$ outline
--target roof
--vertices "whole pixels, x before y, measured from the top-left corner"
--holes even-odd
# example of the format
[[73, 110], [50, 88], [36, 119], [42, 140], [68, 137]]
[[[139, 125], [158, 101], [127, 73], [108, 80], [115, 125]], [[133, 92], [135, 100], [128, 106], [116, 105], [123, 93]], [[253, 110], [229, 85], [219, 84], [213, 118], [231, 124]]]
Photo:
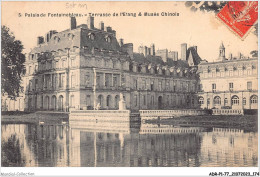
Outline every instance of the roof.
[[151, 64], [149, 63], [156, 65], [161, 64], [159, 65], [173, 67], [173, 66], [178, 67], [189, 67], [187, 61], [179, 60], [175, 61], [171, 58], [167, 58], [167, 62], [164, 62], [160, 56], [148, 55], [145, 57], [143, 54], [135, 53], [133, 55], [133, 60], [139, 64]]
[[187, 61], [191, 54], [193, 59], [194, 65], [198, 65], [202, 60], [198, 54], [196, 48], [194, 47], [189, 47], [187, 51]]

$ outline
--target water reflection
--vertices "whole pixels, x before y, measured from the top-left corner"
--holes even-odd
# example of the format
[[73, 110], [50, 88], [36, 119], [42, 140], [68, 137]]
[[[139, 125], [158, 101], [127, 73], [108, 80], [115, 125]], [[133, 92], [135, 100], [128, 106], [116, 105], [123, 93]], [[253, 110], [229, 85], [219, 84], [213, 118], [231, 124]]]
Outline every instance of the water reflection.
[[168, 125], [123, 123], [95, 122], [85, 122], [75, 121], [68, 123], [61, 123], [17, 124], [2, 124], [2, 166], [76, 166], [93, 167], [122, 166], [126, 167], [169, 166], [174, 167], [183, 166], [187, 167], [196, 166], [257, 166], [258, 158], [258, 153], [257, 149], [258, 137], [257, 132], [245, 132], [242, 130], [235, 129], [191, 127], [176, 127]]

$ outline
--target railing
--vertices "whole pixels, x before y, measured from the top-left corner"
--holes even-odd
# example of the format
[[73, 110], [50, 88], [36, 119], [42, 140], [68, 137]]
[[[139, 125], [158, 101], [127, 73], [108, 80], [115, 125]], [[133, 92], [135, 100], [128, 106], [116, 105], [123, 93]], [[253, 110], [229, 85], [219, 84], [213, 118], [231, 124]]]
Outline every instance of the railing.
[[127, 114], [131, 112], [128, 110], [71, 110], [70, 113], [80, 113], [85, 114], [83, 113], [90, 114], [116, 114], [120, 113], [120, 114], [124, 113]]
[[177, 116], [184, 115], [205, 115], [206, 113], [206, 111], [204, 110], [188, 109], [183, 109], [185, 110], [141, 110], [139, 111], [141, 116], [170, 116], [179, 115]]
[[213, 115], [244, 115], [244, 110], [242, 109], [213, 109], [212, 112]]

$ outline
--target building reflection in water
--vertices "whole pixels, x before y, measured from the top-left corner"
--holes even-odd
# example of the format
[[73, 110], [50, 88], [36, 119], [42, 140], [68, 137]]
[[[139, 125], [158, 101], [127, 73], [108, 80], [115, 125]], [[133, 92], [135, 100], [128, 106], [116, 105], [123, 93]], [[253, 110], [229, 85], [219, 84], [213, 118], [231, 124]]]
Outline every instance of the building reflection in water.
[[[23, 164], [23, 166], [69, 166], [98, 167], [121, 166], [127, 167], [168, 166], [176, 167], [183, 166], [257, 166], [258, 158], [257, 144], [258, 140], [257, 132], [244, 132], [243, 130], [214, 128], [208, 129], [200, 127], [176, 127], [168, 125], [146, 124], [119, 123], [99, 122], [84, 122], [77, 121], [64, 124], [60, 123], [52, 124], [2, 124], [2, 148], [4, 143], [8, 142], [11, 136], [15, 136], [19, 141], [19, 147]], [[10, 166], [21, 166], [22, 164], [13, 164], [9, 163]], [[6, 164], [9, 162], [3, 163], [3, 157], [2, 164]], [[6, 152], [6, 149], [1, 150]]]

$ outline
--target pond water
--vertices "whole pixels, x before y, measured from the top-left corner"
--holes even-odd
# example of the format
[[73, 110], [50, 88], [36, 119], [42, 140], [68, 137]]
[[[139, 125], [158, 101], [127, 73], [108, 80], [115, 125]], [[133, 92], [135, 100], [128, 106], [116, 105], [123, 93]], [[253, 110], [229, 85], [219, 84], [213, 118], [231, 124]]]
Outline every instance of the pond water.
[[182, 127], [169, 125], [151, 124], [115, 123], [103, 122], [82, 122], [78, 121], [72, 122], [43, 122], [27, 124], [2, 124], [1, 134], [2, 138], [1, 144], [2, 146], [2, 166], [61, 167], [115, 167], [119, 166], [128, 167], [224, 167], [256, 167], [258, 163], [258, 136], [257, 132], [247, 132], [241, 129], [190, 127]]

